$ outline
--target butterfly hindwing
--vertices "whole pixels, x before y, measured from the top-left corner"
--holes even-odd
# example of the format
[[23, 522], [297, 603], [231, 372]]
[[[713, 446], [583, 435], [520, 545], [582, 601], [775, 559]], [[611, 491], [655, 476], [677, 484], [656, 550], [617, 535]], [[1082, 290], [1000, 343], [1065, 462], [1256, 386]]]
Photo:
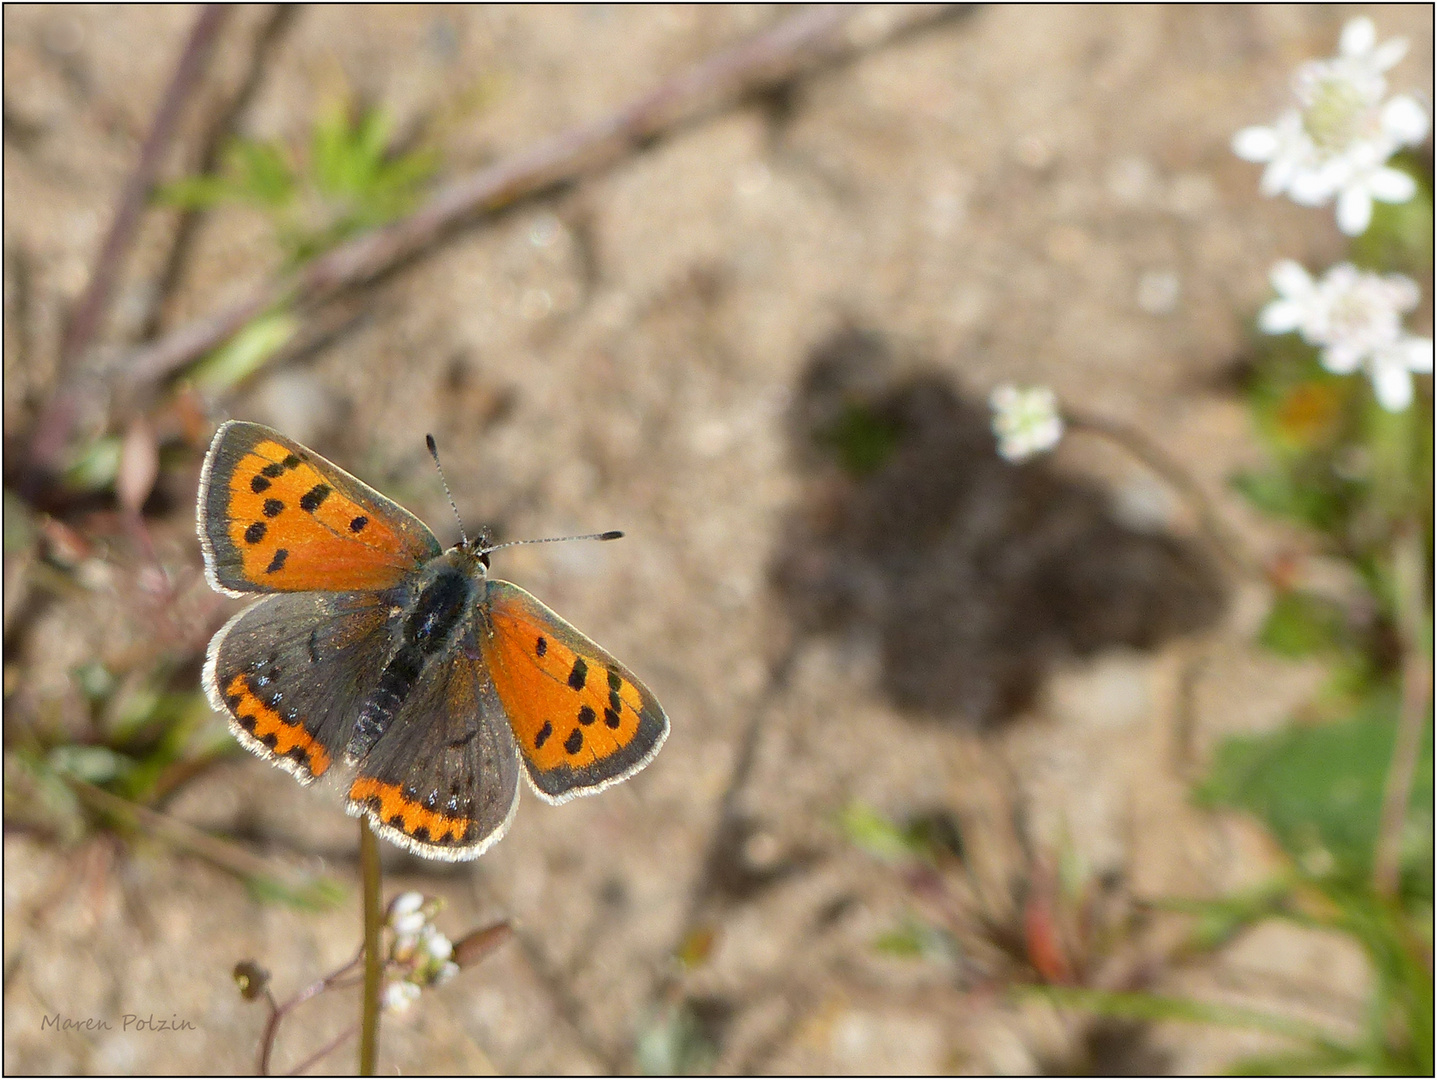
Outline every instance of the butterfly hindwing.
[[202, 467], [198, 505], [199, 531], [211, 585], [231, 595], [262, 592], [378, 590], [393, 587], [442, 550], [430, 530], [412, 514], [314, 452], [262, 425], [232, 420], [218, 429]]
[[366, 813], [378, 834], [425, 858], [453, 861], [475, 859], [506, 832], [518, 802], [518, 763], [513, 740], [470, 629], [455, 643], [450, 653], [429, 660], [378, 742], [361, 762], [349, 790], [348, 812], [355, 816]]
[[305, 784], [324, 773], [340, 758], [349, 739], [360, 702], [373, 691], [390, 650], [394, 625], [393, 606], [383, 594], [367, 593], [282, 594], [265, 597], [231, 619], [211, 640], [204, 670], [204, 684], [212, 706], [229, 718], [231, 729], [242, 744], [256, 754], [283, 767]]
[[562, 802], [577, 795], [593, 793], [636, 773], [652, 759], [667, 736], [670, 723], [654, 695], [622, 664], [528, 593], [506, 581], [486, 580], [485, 624], [478, 629], [481, 650], [536, 792], [549, 802]]

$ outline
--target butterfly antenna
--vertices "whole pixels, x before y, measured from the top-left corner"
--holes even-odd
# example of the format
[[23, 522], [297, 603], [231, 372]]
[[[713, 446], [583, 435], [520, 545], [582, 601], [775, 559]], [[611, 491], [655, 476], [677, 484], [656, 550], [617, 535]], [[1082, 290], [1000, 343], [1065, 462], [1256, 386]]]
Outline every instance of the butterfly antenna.
[[426, 434], [426, 441], [428, 449], [440, 474], [441, 482], [458, 522], [461, 535], [462, 546], [468, 547], [469, 543], [462, 520], [449, 488], [440, 463], [435, 440], [432, 434]]
[[560, 537], [510, 541], [500, 544], [487, 546], [482, 549], [480, 554], [488, 554], [497, 550], [513, 546], [532, 544], [561, 542], [585, 540], [608, 541], [618, 539], [625, 535], [622, 531], [613, 530], [608, 532]]

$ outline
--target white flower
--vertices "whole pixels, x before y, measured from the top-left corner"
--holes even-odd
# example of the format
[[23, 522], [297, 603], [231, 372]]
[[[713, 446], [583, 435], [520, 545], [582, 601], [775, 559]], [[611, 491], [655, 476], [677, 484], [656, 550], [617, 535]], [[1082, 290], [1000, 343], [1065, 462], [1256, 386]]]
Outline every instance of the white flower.
[[1417, 305], [1420, 293], [1414, 282], [1400, 274], [1379, 275], [1343, 262], [1331, 268], [1316, 282], [1299, 264], [1287, 259], [1274, 266], [1269, 277], [1279, 296], [1264, 307], [1257, 322], [1266, 333], [1299, 332], [1307, 342], [1319, 348], [1322, 367], [1336, 374], [1351, 374], [1365, 363], [1378, 401], [1389, 411], [1403, 411], [1412, 401], [1411, 374], [1432, 372], [1433, 340], [1406, 334], [1401, 317]]
[[427, 923], [427, 915], [422, 911], [425, 901], [424, 895], [414, 890], [399, 894], [391, 901], [387, 916], [387, 921], [399, 940], [415, 939]]
[[397, 1013], [406, 1011], [421, 996], [421, 988], [417, 985], [406, 980], [399, 980], [388, 983], [384, 988], [381, 1005], [384, 1010]]
[[1020, 462], [1036, 454], [1049, 450], [1059, 442], [1063, 432], [1063, 421], [1058, 414], [1055, 396], [1049, 388], [1040, 386], [1024, 389], [1004, 383], [992, 391], [988, 400], [993, 411], [992, 430], [999, 440], [998, 453], [1011, 462]]
[[1427, 133], [1427, 116], [1414, 98], [1402, 94], [1383, 102], [1387, 87], [1385, 72], [1402, 58], [1407, 47], [1404, 39], [1393, 39], [1378, 46], [1372, 20], [1362, 17], [1350, 20], [1343, 30], [1338, 57], [1305, 63], [1295, 74], [1293, 88], [1299, 107], [1287, 111], [1270, 127], [1250, 127], [1238, 132], [1233, 141], [1234, 152], [1245, 160], [1268, 163], [1260, 187], [1266, 196], [1285, 192], [1299, 204], [1319, 206], [1336, 197], [1338, 226], [1349, 235], [1361, 234], [1371, 221], [1371, 201], [1406, 202], [1417, 190], [1411, 177], [1386, 163], [1400, 146], [1419, 144]]
[[420, 950], [428, 955], [431, 961], [442, 963], [449, 960], [452, 955], [453, 947], [449, 939], [432, 924], [428, 924], [421, 935], [419, 943]]

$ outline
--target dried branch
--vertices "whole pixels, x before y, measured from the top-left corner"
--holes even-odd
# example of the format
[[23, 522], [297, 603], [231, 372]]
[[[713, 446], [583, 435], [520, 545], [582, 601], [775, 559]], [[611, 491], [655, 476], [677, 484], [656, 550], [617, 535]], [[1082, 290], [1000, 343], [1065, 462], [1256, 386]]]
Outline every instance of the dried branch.
[[[67, 373], [79, 361], [95, 335], [104, 316], [163, 157], [174, 136], [183, 107], [189, 102], [215, 39], [227, 13], [226, 5], [212, 4], [202, 8], [162, 98], [134, 168], [122, 190], [111, 226], [102, 246], [90, 280], [66, 328], [60, 347], [60, 370]], [[41, 467], [52, 466], [63, 451], [78, 412], [77, 387], [69, 387], [55, 395], [38, 424], [30, 445], [32, 462]]]
[[249, 298], [184, 325], [157, 341], [122, 357], [116, 369], [132, 387], [141, 388], [163, 379], [225, 341], [257, 315], [280, 303], [321, 303], [343, 290], [375, 279], [439, 240], [445, 233], [475, 215], [492, 212], [595, 171], [700, 116], [861, 49], [871, 48], [949, 11], [945, 6], [921, 5], [890, 8], [855, 8], [826, 5], [807, 8], [753, 39], [723, 51], [665, 82], [615, 113], [550, 138], [510, 158], [451, 182], [411, 216], [345, 243], [294, 272], [271, 279]]
[[1261, 563], [1226, 524], [1211, 501], [1188, 471], [1165, 451], [1135, 428], [1112, 420], [1067, 411], [1064, 416], [1070, 431], [1090, 433], [1109, 440], [1136, 458], [1159, 476], [1184, 498], [1195, 515], [1202, 535], [1220, 558], [1240, 577], [1256, 577], [1262, 574]]

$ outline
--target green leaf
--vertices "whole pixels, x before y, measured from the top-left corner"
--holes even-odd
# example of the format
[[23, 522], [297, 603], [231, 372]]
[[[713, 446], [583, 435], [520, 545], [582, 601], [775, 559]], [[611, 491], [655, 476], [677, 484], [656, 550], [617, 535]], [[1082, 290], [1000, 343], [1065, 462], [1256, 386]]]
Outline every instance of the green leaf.
[[233, 336], [229, 341], [201, 360], [190, 370], [195, 385], [208, 393], [217, 394], [230, 389], [263, 367], [293, 336], [299, 328], [299, 320], [288, 311], [277, 311], [253, 320]]
[[1390, 166], [1408, 173], [1417, 183], [1416, 195], [1404, 203], [1374, 202], [1372, 220], [1367, 230], [1350, 243], [1351, 260], [1361, 267], [1380, 272], [1401, 271], [1419, 280], [1431, 275], [1433, 264], [1433, 199], [1432, 178], [1418, 155], [1411, 151], [1404, 151], [1388, 161]]
[[[1196, 789], [1195, 796], [1205, 804], [1248, 810], [1263, 819], [1286, 850], [1311, 872], [1321, 875], [1329, 871], [1347, 881], [1365, 881], [1370, 871], [1372, 849], [1377, 833], [1384, 787], [1395, 735], [1397, 703], [1391, 694], [1374, 695], [1349, 719], [1308, 725], [1295, 724], [1269, 735], [1228, 737], [1218, 749], [1209, 777]], [[1412, 797], [1412, 806], [1430, 815], [1433, 767], [1431, 722], [1429, 718]], [[1418, 826], [1419, 848], [1408, 857], [1431, 862], [1431, 817]], [[1426, 835], [1426, 853], [1421, 852], [1420, 837]]]
[[65, 484], [73, 490], [82, 491], [102, 491], [112, 487], [118, 474], [122, 442], [118, 436], [104, 436], [83, 447], [65, 472]]
[[872, 943], [875, 950], [893, 956], [912, 959], [922, 958], [938, 962], [951, 962], [957, 957], [957, 947], [952, 937], [939, 928], [915, 918], [910, 915], [898, 926], [877, 936]]
[[58, 774], [70, 776], [94, 784], [105, 784], [123, 776], [134, 767], [134, 760], [104, 746], [65, 745], [52, 749], [47, 756], [47, 764]]
[[865, 804], [855, 801], [846, 806], [838, 815], [838, 825], [848, 838], [869, 854], [886, 861], [893, 861], [926, 854], [926, 845], [908, 830], [903, 829]]
[[245, 196], [244, 190], [236, 185], [232, 178], [220, 175], [205, 175], [203, 176], [185, 177], [157, 188], [153, 196], [154, 201], [162, 204], [190, 210], [210, 209], [227, 201], [241, 201]]
[[1343, 502], [1337, 491], [1297, 477], [1287, 472], [1267, 471], [1244, 471], [1231, 478], [1232, 486], [1257, 508], [1271, 515], [1296, 521], [1326, 533], [1335, 532], [1343, 517]]
[[1046, 998], [1055, 1005], [1083, 1009], [1101, 1016], [1142, 1021], [1179, 1021], [1263, 1031], [1301, 1041], [1335, 1054], [1353, 1053], [1316, 1026], [1299, 1020], [1251, 1009], [1141, 992], [1115, 992], [1084, 988], [1043, 985], [1025, 985], [1016, 988], [1019, 993]]
[[18, 495], [7, 488], [3, 492], [3, 551], [5, 555], [16, 554], [29, 548], [36, 536], [34, 517], [27, 503]]
[[255, 140], [238, 139], [230, 144], [227, 164], [234, 177], [234, 190], [244, 198], [264, 206], [279, 207], [289, 202], [295, 194], [296, 180], [283, 152], [277, 145]]
[[635, 1049], [637, 1072], [642, 1075], [693, 1075], [709, 1071], [717, 1057], [717, 1049], [708, 1037], [689, 1003], [680, 1002], [665, 1008], [640, 1031]]
[[897, 448], [902, 434], [902, 428], [896, 421], [878, 414], [870, 408], [856, 403], [846, 406], [841, 416], [828, 427], [817, 434], [817, 441], [834, 452], [843, 468], [853, 476], [869, 475], [883, 465]]
[[1296, 658], [1336, 648], [1342, 643], [1344, 628], [1344, 613], [1341, 606], [1330, 600], [1297, 590], [1290, 590], [1278, 594], [1258, 636], [1259, 643], [1280, 655]]
[[1202, 952], [1213, 951], [1228, 943], [1238, 934], [1261, 920], [1283, 912], [1291, 894], [1291, 881], [1285, 876], [1279, 876], [1263, 882], [1254, 888], [1215, 899], [1163, 899], [1154, 901], [1154, 907], [1195, 915], [1195, 924], [1189, 934], [1188, 948]]

